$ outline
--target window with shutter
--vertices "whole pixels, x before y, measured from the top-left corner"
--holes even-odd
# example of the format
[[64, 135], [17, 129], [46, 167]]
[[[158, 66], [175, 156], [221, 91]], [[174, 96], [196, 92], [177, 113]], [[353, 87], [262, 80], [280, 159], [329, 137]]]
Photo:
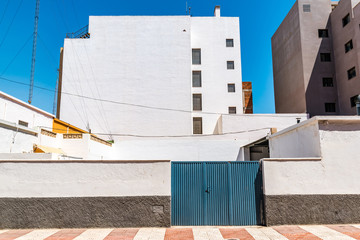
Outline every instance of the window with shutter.
[[193, 110], [196, 111], [201, 111], [202, 109], [202, 95], [200, 94], [193, 94]]
[[193, 71], [192, 78], [193, 76], [192, 81], [192, 87], [201, 87], [201, 71]]
[[201, 63], [201, 49], [192, 49], [192, 64], [195, 65], [200, 65]]
[[200, 117], [197, 117], [193, 118], [193, 134], [202, 134], [202, 118]]

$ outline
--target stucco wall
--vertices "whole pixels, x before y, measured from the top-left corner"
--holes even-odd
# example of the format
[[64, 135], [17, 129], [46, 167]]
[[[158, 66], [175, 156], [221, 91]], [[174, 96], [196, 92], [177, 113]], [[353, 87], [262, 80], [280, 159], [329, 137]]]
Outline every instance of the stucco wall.
[[79, 162], [63, 161], [59, 162], [53, 161], [45, 161], [41, 162], [8, 162], [0, 161], [0, 197], [5, 198], [64, 197], [99, 197], [104, 196], [109, 197], [132, 196], [170, 196], [170, 187], [171, 183], [170, 170], [170, 162], [147, 162], [136, 163], [118, 162]]
[[36, 135], [30, 134], [25, 133], [14, 130], [8, 129], [0, 126], [0, 153], [16, 153], [31, 152], [33, 149], [33, 144], [38, 142], [38, 139]]

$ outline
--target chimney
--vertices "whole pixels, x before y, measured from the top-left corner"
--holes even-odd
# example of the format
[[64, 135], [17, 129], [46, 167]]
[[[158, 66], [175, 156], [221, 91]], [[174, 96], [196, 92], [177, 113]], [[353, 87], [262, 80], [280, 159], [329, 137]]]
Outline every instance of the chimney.
[[220, 6], [215, 6], [214, 13], [214, 17], [220, 17]]

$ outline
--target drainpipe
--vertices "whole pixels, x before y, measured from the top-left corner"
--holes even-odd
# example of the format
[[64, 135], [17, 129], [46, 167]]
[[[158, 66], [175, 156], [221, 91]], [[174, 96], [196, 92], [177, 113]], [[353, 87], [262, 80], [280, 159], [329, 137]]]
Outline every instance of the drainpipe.
[[360, 95], [358, 95], [355, 101], [356, 105], [357, 113], [358, 116], [360, 116]]

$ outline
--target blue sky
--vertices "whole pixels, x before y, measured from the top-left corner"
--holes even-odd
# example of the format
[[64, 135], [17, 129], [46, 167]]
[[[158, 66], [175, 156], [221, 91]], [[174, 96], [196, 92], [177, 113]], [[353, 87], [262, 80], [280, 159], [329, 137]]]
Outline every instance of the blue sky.
[[[236, 16], [240, 18], [243, 81], [251, 81], [253, 85], [254, 113], [271, 113], [275, 111], [274, 102], [271, 45], [271, 37], [296, 0], [258, 1], [232, 0], [188, 0], [188, 4], [191, 8], [192, 16], [211, 16], [215, 5], [221, 5], [221, 16]], [[186, 0], [135, 0], [131, 1], [117, 0], [104, 0], [100, 1], [90, 0], [41, 0], [40, 8], [39, 32], [35, 76], [35, 85], [46, 88], [55, 89], [60, 48], [63, 44], [66, 33], [75, 31], [88, 24], [88, 15], [185, 15], [186, 7]], [[35, 7], [35, 0], [0, 0], [0, 76], [28, 84], [30, 76], [32, 41]], [[34, 88], [33, 105], [50, 112], [53, 110], [54, 93]], [[28, 100], [29, 87], [5, 81], [0, 79], [0, 90], [25, 101]]]

